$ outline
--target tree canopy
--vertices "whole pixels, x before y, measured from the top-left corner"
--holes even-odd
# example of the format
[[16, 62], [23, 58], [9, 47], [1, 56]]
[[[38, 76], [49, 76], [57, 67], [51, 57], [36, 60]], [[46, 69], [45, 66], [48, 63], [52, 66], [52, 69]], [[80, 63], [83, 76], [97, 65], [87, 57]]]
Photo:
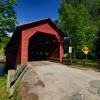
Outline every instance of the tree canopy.
[[[96, 25], [98, 21], [96, 23], [97, 18], [94, 17], [99, 13], [96, 7], [98, 7], [95, 5], [98, 5], [98, 0], [90, 0], [92, 1], [88, 0], [61, 0], [60, 8], [59, 11], [58, 26], [63, 30], [66, 35], [70, 37], [72, 41], [72, 42], [71, 46], [72, 45], [75, 52], [74, 51], [75, 55], [74, 53], [75, 56], [77, 53], [77, 57], [80, 58], [82, 57], [82, 49], [85, 45], [86, 46], [89, 48], [89, 53], [91, 57], [94, 57], [95, 54], [94, 53], [95, 48], [94, 44], [96, 40], [97, 36], [96, 38], [96, 35], [99, 29], [97, 26], [99, 25]], [[66, 42], [65, 47], [68, 46]], [[96, 9], [95, 11], [92, 10]], [[98, 16], [99, 17], [100, 19], [100, 16]]]
[[9, 39], [8, 34], [9, 32], [13, 32], [15, 30], [16, 18], [16, 14], [14, 9], [15, 3], [15, 1], [13, 0], [0, 0], [0, 48], [4, 48]]

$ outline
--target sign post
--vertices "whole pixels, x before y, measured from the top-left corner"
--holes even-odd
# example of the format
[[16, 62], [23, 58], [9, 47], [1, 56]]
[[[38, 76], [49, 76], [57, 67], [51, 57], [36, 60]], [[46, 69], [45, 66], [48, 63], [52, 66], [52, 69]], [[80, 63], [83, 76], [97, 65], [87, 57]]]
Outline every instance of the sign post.
[[86, 47], [83, 47], [82, 51], [85, 55], [87, 61], [87, 55], [89, 51], [88, 47], [84, 46]]
[[69, 50], [70, 58], [71, 64], [72, 62], [72, 57], [71, 56], [72, 52], [72, 48], [73, 47], [69, 46]]

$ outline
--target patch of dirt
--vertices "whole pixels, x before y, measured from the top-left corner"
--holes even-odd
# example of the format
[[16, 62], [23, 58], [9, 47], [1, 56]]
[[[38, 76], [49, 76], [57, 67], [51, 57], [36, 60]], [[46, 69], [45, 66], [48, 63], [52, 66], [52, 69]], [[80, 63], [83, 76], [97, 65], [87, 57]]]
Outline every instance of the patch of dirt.
[[89, 92], [93, 94], [98, 94], [96, 95], [100, 96], [100, 80], [92, 80], [94, 81], [90, 81], [90, 87]]
[[21, 92], [20, 92], [17, 100], [38, 100], [40, 98], [34, 93], [29, 93], [28, 89], [28, 85], [27, 82], [23, 81], [25, 82], [21, 82], [22, 88]]
[[40, 80], [38, 80], [37, 83], [33, 84], [37, 86], [45, 87], [45, 84]]
[[78, 93], [74, 94], [70, 97], [70, 99], [68, 100], [84, 100], [82, 97], [82, 95]]

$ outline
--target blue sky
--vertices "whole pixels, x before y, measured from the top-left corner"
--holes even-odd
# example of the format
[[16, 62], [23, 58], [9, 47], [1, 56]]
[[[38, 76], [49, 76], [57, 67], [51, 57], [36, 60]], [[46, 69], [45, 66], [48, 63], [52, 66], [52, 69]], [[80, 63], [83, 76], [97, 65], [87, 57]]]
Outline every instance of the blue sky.
[[22, 24], [34, 21], [40, 20], [46, 18], [52, 18], [50, 19], [54, 20], [58, 18], [58, 9], [60, 4], [60, 0], [17, 0], [17, 6], [15, 8], [18, 22], [18, 26], [20, 24]]

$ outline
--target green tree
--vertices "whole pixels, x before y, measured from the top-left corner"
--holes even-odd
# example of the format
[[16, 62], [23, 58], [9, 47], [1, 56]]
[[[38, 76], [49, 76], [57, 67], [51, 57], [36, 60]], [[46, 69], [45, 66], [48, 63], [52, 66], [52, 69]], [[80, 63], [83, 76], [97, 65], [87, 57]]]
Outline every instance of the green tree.
[[74, 2], [76, 0], [72, 0], [74, 1], [72, 2], [68, 0], [61, 0], [61, 3], [59, 11], [59, 16], [58, 23], [60, 24], [58, 24], [62, 29], [66, 35], [66, 36], [70, 36], [72, 41], [72, 44], [70, 45], [73, 45], [75, 54], [74, 55], [78, 54], [77, 55], [77, 57], [80, 58], [82, 57], [82, 51], [81, 51], [84, 46], [87, 46], [89, 48], [91, 56], [92, 54], [93, 56], [93, 54], [92, 50], [94, 49], [93, 45], [96, 37], [97, 28], [91, 19], [91, 16], [87, 9], [85, 8], [84, 4], [83, 4], [79, 2], [78, 3]]
[[95, 50], [97, 58], [100, 59], [100, 0], [95, 0], [97, 1], [94, 5], [91, 11], [92, 18], [95, 24], [98, 28], [97, 36], [96, 41], [96, 50]]
[[4, 46], [8, 41], [7, 37], [8, 38], [9, 38], [7, 34], [7, 33], [12, 32], [15, 30], [16, 18], [14, 7], [15, 5], [15, 1], [13, 0], [0, 0], [0, 48], [3, 48]]

